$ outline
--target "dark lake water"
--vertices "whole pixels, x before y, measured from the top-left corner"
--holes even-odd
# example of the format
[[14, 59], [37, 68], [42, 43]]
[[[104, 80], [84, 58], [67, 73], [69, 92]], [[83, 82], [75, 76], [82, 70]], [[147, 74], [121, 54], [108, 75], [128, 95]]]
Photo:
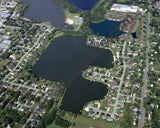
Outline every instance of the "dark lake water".
[[73, 4], [79, 8], [85, 10], [91, 10], [94, 6], [99, 0], [66, 0], [70, 3]]
[[108, 19], [104, 20], [103, 22], [99, 23], [92, 23], [91, 22], [90, 27], [93, 31], [95, 35], [96, 34], [100, 36], [112, 37], [117, 38], [122, 34], [126, 33], [120, 30], [120, 26], [121, 22], [120, 21], [116, 21], [106, 20]]
[[137, 37], [136, 32], [132, 33], [131, 33], [133, 38], [137, 39]]
[[65, 18], [66, 18], [64, 13], [61, 7], [54, 2], [54, 0], [23, 0], [24, 3], [26, 3], [30, 5], [26, 10], [24, 14], [24, 17], [27, 18], [31, 19], [40, 20], [45, 22], [49, 22], [55, 27], [61, 28], [65, 28], [72, 29], [72, 26], [69, 25], [65, 23]]
[[61, 37], [57, 38], [50, 44], [45, 53], [42, 54], [40, 58], [33, 67], [33, 68], [32, 72], [38, 76], [39, 77], [46, 78], [55, 81], [60, 81], [64, 82], [67, 87], [67, 91], [65, 96], [63, 100], [61, 108], [65, 110], [74, 112], [75, 113], [79, 113], [82, 108], [84, 104], [90, 101], [103, 98], [107, 93], [107, 86], [96, 82], [91, 82], [82, 78], [82, 71], [86, 70], [90, 65], [93, 66], [97, 66], [109, 68], [113, 67], [113, 56], [111, 51], [98, 48], [94, 48], [87, 45], [86, 42], [86, 38], [79, 37], [63, 36], [65, 37]]

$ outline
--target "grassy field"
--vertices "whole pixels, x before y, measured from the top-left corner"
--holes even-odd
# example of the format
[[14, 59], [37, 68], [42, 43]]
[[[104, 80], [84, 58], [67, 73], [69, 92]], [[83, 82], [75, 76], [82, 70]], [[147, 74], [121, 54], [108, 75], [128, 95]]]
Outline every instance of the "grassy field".
[[[101, 10], [105, 11], [105, 15], [106, 14], [108, 10], [107, 7], [107, 5], [108, 7], [110, 2], [108, 1], [109, 2], [105, 2], [105, 0], [102, 0], [100, 1], [95, 5], [91, 11], [91, 15], [96, 15], [94, 16], [99, 15], [101, 14]], [[104, 20], [103, 18], [102, 22]], [[104, 9], [99, 9], [102, 8]], [[96, 22], [95, 21], [95, 23], [96, 23]]]
[[10, 60], [1, 60], [0, 63], [0, 69], [1, 71], [2, 67], [6, 65], [9, 61]]
[[56, 126], [54, 122], [50, 125], [46, 127], [49, 128], [62, 128], [60, 126]]
[[79, 16], [79, 13], [68, 13], [70, 12], [66, 9], [67, 10], [64, 10], [66, 17], [74, 20], [74, 16]]
[[12, 128], [19, 128], [23, 127], [23, 124], [17, 124]]
[[158, 21], [160, 21], [160, 17], [151, 17], [154, 19]]
[[117, 3], [123, 3], [133, 1], [131, 0], [117, 0]]
[[76, 126], [73, 128], [91, 128], [89, 127], [98, 128], [115, 128], [117, 127], [112, 124], [113, 123], [108, 123], [104, 121], [100, 121], [91, 119], [86, 117], [81, 116], [77, 116], [76, 121]]
[[45, 25], [49, 27], [54, 27], [49, 23], [51, 22], [43, 22], [40, 24]]
[[141, 32], [142, 24], [142, 20], [139, 20], [139, 25], [136, 30], [137, 38], [140, 39], [141, 37]]
[[127, 0], [117, 0], [117, 2], [125, 2], [129, 0]]

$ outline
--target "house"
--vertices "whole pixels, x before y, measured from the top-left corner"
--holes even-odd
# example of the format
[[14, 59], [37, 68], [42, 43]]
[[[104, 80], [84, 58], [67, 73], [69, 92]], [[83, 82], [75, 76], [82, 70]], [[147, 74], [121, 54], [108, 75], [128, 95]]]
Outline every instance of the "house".
[[106, 119], [106, 116], [104, 115], [100, 116], [103, 118], [101, 119]]
[[6, 3], [6, 7], [9, 8], [14, 8], [15, 7], [17, 3], [13, 0], [7, 0]]
[[87, 115], [91, 118], [93, 118], [94, 115], [90, 113]]
[[30, 111], [28, 110], [24, 113], [27, 115], [28, 115]]
[[8, 57], [14, 60], [16, 59], [16, 58], [14, 54], [13, 54]]
[[30, 102], [33, 104], [36, 102], [32, 101]]
[[7, 13], [1, 12], [1, 17], [5, 19], [11, 14]]
[[9, 85], [5, 84], [3, 86], [4, 88], [8, 88]]
[[118, 116], [114, 119], [117, 120], [121, 118]]
[[7, 35], [3, 35], [2, 38], [7, 40], [8, 39], [11, 37]]
[[24, 111], [24, 109], [20, 108], [17, 109], [22, 112]]
[[12, 109], [17, 109], [17, 107], [13, 106], [12, 105]]
[[4, 26], [3, 25], [3, 23], [1, 19], [0, 21], [0, 27]]
[[114, 119], [110, 117], [107, 118], [108, 121], [112, 121]]
[[136, 123], [137, 122], [133, 121], [133, 125], [136, 125]]
[[39, 93], [37, 93], [36, 97], [39, 97], [43, 95]]
[[15, 19], [17, 17], [18, 17], [16, 12], [14, 11], [11, 16], [10, 18]]
[[18, 80], [22, 83], [25, 81], [22, 79]]
[[6, 128], [11, 128], [9, 124], [8, 124]]

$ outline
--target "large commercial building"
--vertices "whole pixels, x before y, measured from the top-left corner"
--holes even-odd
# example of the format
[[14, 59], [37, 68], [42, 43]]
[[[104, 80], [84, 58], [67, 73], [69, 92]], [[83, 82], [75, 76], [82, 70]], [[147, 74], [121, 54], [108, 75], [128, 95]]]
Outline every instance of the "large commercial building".
[[147, 10], [143, 10], [143, 9], [138, 7], [138, 6], [129, 5], [117, 4], [113, 4], [110, 10], [118, 11], [123, 12], [131, 12], [135, 13], [139, 11], [140, 12], [144, 12]]

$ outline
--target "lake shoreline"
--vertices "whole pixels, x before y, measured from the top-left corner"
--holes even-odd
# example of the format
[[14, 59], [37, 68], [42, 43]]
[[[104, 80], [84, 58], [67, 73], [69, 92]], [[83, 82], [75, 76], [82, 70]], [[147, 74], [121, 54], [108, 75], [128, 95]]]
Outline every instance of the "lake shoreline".
[[[49, 48], [53, 41], [57, 40], [58, 37], [64, 37], [69, 35], [71, 35], [71, 37], [74, 37], [77, 38], [77, 34], [79, 37], [87, 37], [88, 35], [84, 35], [84, 34], [78, 34], [78, 32], [74, 32], [74, 31], [68, 31], [68, 30], [59, 29], [59, 31], [61, 31], [62, 33], [61, 35], [58, 35], [58, 37], [57, 36], [54, 37], [52, 41], [50, 41], [50, 43], [48, 43], [48, 45], [45, 47], [45, 50], [47, 50], [48, 51], [48, 48]], [[80, 74], [79, 75], [82, 77], [82, 79], [84, 79], [84, 81], [86, 81], [88, 83], [89, 82], [89, 84], [91, 84], [91, 85], [99, 85], [99, 86], [92, 86], [92, 88], [94, 87], [94, 88], [103, 88], [103, 86], [102, 85], [104, 85], [104, 83], [92, 82], [90, 83], [88, 80], [86, 80], [81, 76], [82, 75], [82, 73]], [[110, 48], [105, 48], [104, 50], [106, 50], [110, 54], [109, 56], [112, 56], [113, 57], [113, 60], [111, 63], [115, 60], [114, 54], [113, 54], [113, 51]], [[94, 99], [90, 99], [89, 101], [98, 100], [99, 98], [96, 98], [97, 96], [99, 97], [98, 95], [102, 95], [103, 93], [102, 92], [106, 90], [104, 88], [103, 91], [101, 91], [101, 93], [97, 93], [97, 94], [94, 92], [97, 95], [96, 97], [94, 97]], [[63, 104], [64, 101], [63, 100], [66, 99], [66, 97], [68, 92], [68, 89], [66, 88], [66, 92], [65, 92], [65, 95], [63, 96], [62, 103]], [[37, 61], [35, 62], [33, 67], [39, 63], [40, 60], [40, 58], [39, 58], [39, 61]], [[41, 58], [43, 56], [43, 54], [45, 54], [45, 53], [42, 53]], [[85, 104], [88, 102], [88, 100], [86, 98], [87, 102], [85, 102]], [[103, 96], [107, 95], [107, 92]], [[63, 12], [65, 13], [63, 8]], [[96, 6], [98, 5], [99, 1]], [[108, 55], [104, 57], [107, 57]], [[96, 89], [96, 90], [99, 90], [99, 89]], [[81, 105], [78, 106], [81, 107]], [[26, 19], [28, 19], [27, 17]], [[42, 22], [41, 24], [43, 24]], [[97, 49], [97, 47], [95, 47]], [[102, 99], [102, 97], [100, 99]], [[64, 110], [66, 110], [65, 108]], [[99, 65], [99, 66], [101, 66]], [[92, 91], [90, 90], [90, 91]], [[82, 107], [82, 108], [84, 108]], [[66, 16], [66, 15], [65, 15]], [[108, 50], [108, 51], [107, 50]], [[46, 52], [46, 51], [45, 52]], [[103, 64], [103, 63], [102, 63]], [[105, 67], [105, 66], [104, 66]], [[87, 68], [87, 67], [86, 67]], [[42, 78], [43, 78], [43, 77]], [[50, 79], [49, 79], [50, 80]], [[54, 81], [55, 81], [55, 80]], [[56, 80], [57, 81], [57, 80]], [[81, 101], [80, 101], [81, 102]]]
[[[74, 27], [66, 23], [65, 22], [66, 18], [67, 18], [64, 10], [58, 3], [53, 0], [46, 0], [45, 2], [42, 0], [38, 1], [38, 0], [33, 1], [29, 0], [28, 1], [26, 0], [21, 1], [26, 4], [28, 4], [28, 7], [23, 10], [24, 12], [23, 17], [29, 19], [30, 19], [34, 22], [38, 21], [41, 22], [48, 22], [54, 27], [58, 29], [65, 29], [72, 30], [73, 28]], [[45, 6], [47, 6], [47, 7], [45, 10]]]
[[[102, 92], [106, 90], [101, 88], [106, 88], [104, 87], [106, 86], [101, 83], [93, 82], [89, 82], [89, 81], [82, 78], [82, 71], [85, 69], [92, 63], [92, 65], [100, 66], [110, 68], [107, 66], [107, 63], [111, 65], [113, 61], [101, 61], [104, 59], [100, 59], [104, 57], [108, 58], [109, 60], [108, 56], [109, 56], [111, 60], [113, 58], [112, 53], [110, 50], [106, 51], [106, 49], [102, 50], [99, 48], [95, 48], [87, 46], [86, 42], [81, 43], [83, 44], [77, 42], [76, 51], [76, 53], [74, 53], [75, 58], [77, 58], [77, 49], [78, 51], [78, 55], [80, 55], [85, 59], [85, 57], [89, 57], [95, 56], [94, 54], [102, 54], [100, 58], [99, 59], [99, 55], [97, 57], [90, 60], [89, 61], [90, 62], [85, 62], [85, 60], [81, 60], [80, 61], [80, 62], [76, 60], [78, 64], [79, 65], [71, 64], [71, 68], [73, 67], [77, 66], [71, 70], [71, 73], [69, 71], [69, 79], [65, 74], [65, 78], [71, 80], [71, 82], [72, 84], [67, 87], [67, 91], [64, 98], [65, 101], [62, 101], [62, 107], [63, 109], [68, 111], [68, 106], [67, 109], [63, 106], [66, 105], [65, 102], [77, 101], [79, 105], [78, 105], [78, 109], [79, 107], [82, 109], [81, 107], [83, 103], [84, 102], [87, 103], [89, 101], [96, 100], [98, 100], [99, 98], [98, 97], [102, 95], [103, 95], [100, 99], [104, 96], [105, 94], [106, 96], [107, 92], [106, 93]], [[56, 49], [58, 50], [57, 44], [59, 44], [57, 41], [64, 40], [65, 40], [65, 43], [68, 40], [70, 42], [69, 40], [78, 40], [80, 39], [81, 41], [81, 37], [74, 37], [70, 36], [68, 37], [63, 35], [58, 38], [55, 38], [52, 42], [48, 48], [47, 46], [47, 51], [41, 55], [40, 59], [36, 63], [33, 67], [33, 74], [34, 74], [39, 77], [44, 78], [41, 72], [45, 72], [43, 71], [39, 72], [39, 73], [35, 73], [35, 67], [37, 67], [38, 71], [40, 67], [38, 66], [41, 62], [43, 65], [43, 62], [47, 63], [51, 63], [46, 60], [44, 60], [46, 57], [46, 55], [48, 56], [47, 58], [50, 58], [48, 54], [49, 53], [52, 51], [55, 52], [51, 54], [53, 59], [56, 51], [54, 49]], [[95, 96], [93, 97], [89, 100], [90, 94], [89, 97], [85, 100], [87, 100], [87, 102], [84, 101], [83, 102], [78, 98], [79, 99], [75, 99], [77, 96], [79, 97], [84, 87], [85, 89], [87, 84], [87, 89], [85, 93], [83, 90], [83, 94], [88, 95], [88, 91], [94, 93]], [[60, 81], [58, 80], [59, 76], [57, 73], [55, 73], [64, 67], [60, 68], [61, 67], [57, 68], [56, 67], [57, 71], [53, 68], [54, 74], [56, 74], [58, 75], [54, 76], [55, 77], [58, 77], [53, 79], [52, 80], [53, 76], [54, 75], [47, 75], [47, 79], [54, 81]], [[70, 100], [66, 97], [71, 97], [69, 96], [68, 96], [68, 92], [70, 92], [69, 95], [75, 92], [74, 88], [78, 88], [75, 96], [72, 96], [74, 99], [72, 100]], [[61, 83], [63, 80], [65, 84], [66, 83], [62, 76], [61, 78]], [[66, 58], [68, 58], [67, 61], [71, 60], [65, 54]], [[73, 75], [73, 79], [72, 81], [72, 77], [70, 77], [70, 74], [74, 74]], [[97, 90], [101, 91], [101, 93], [96, 93]], [[79, 52], [86, 53], [83, 55], [82, 53], [82, 56]], [[59, 65], [60, 64], [56, 64], [55, 61], [53, 62], [57, 65]], [[44, 66], [48, 68], [50, 67], [48, 66]], [[66, 66], [69, 68], [66, 70], [70, 69], [70, 67]], [[44, 70], [48, 72], [46, 68]], [[69, 49], [72, 51], [73, 48]], [[106, 64], [105, 64], [101, 62], [105, 62]], [[52, 63], [51, 66], [54, 67]], [[96, 89], [94, 91], [94, 88], [98, 88]], [[69, 110], [70, 111], [74, 112], [75, 111]], [[66, 46], [65, 46], [62, 47], [66, 48]], [[74, 108], [77, 108], [77, 107], [74, 106]], [[73, 44], [75, 44], [74, 41], [73, 42]], [[70, 45], [68, 44], [64, 43], [67, 45]], [[57, 53], [58, 55], [61, 53]], [[64, 69], [63, 70], [63, 72], [65, 72]], [[72, 106], [74, 105], [72, 102]], [[67, 46], [67, 47], [71, 47], [69, 46]], [[83, 69], [80, 68], [84, 67], [83, 68]], [[53, 50], [52, 47], [54, 48]], [[82, 47], [83, 49], [80, 48]], [[86, 60], [87, 61], [88, 61], [88, 59]], [[72, 61], [75, 63], [73, 60]], [[98, 61], [101, 60], [100, 62]], [[51, 76], [50, 78], [48, 77]], [[69, 91], [68, 88], [68, 87], [69, 87]], [[55, 43], [56, 40], [56, 44]], [[89, 54], [90, 52], [90, 56]], [[73, 69], [73, 73], [72, 71]], [[80, 76], [80, 80], [79, 78]]]

